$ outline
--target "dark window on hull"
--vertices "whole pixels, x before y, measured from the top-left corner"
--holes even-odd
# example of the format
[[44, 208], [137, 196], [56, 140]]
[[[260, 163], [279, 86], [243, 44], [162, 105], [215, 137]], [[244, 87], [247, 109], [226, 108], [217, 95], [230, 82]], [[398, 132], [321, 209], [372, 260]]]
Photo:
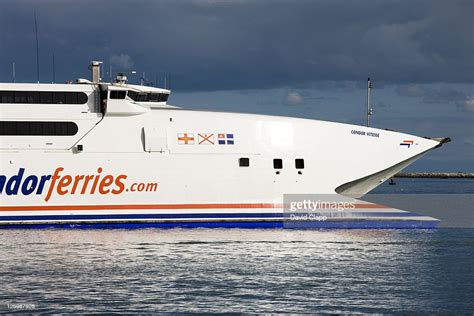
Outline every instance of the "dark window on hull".
[[0, 103], [10, 103], [33, 104], [85, 104], [88, 100], [88, 96], [83, 92], [75, 92], [41, 91], [0, 91]]
[[295, 168], [298, 169], [304, 169], [304, 159], [295, 159]]
[[239, 166], [242, 167], [249, 167], [250, 163], [249, 165], [249, 158], [239, 158]]
[[126, 91], [110, 91], [110, 99], [125, 99], [126, 95]]
[[283, 164], [282, 159], [274, 159], [273, 162], [274, 169], [281, 169], [283, 168]]
[[0, 121], [0, 136], [72, 136], [78, 133], [78, 126], [73, 122], [55, 122], [33, 121]]
[[35, 101], [40, 100], [40, 97], [39, 92], [36, 92], [32, 91], [30, 92], [26, 92], [27, 99], [27, 103], [35, 103]]
[[41, 92], [40, 94], [39, 92], [40, 100], [39, 104], [53, 104], [53, 93], [51, 92]]
[[14, 92], [12, 91], [2, 91], [0, 95], [0, 99], [1, 103], [14, 103]]

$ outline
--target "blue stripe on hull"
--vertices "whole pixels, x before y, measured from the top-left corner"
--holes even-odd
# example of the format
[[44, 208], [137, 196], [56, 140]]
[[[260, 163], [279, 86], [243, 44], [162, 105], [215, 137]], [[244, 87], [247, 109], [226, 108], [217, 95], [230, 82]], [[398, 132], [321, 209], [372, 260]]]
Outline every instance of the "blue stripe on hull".
[[199, 222], [145, 222], [111, 223], [64, 223], [32, 224], [19, 225], [15, 224], [11, 225], [0, 225], [0, 228], [7, 228], [11, 229], [18, 228], [32, 228], [36, 229], [43, 228], [88, 229], [126, 229], [149, 228], [271, 228], [294, 229], [433, 229], [438, 226], [439, 221], [396, 220], [382, 221], [374, 221], [363, 220], [359, 221], [332, 221], [296, 222], [270, 221], [253, 221]]
[[[0, 221], [19, 221], [40, 220], [44, 221], [53, 220], [101, 220], [146, 219], [186, 219], [205, 218], [214, 219], [237, 218], [289, 218], [287, 213], [285, 217], [283, 213], [193, 213], [191, 214], [105, 214], [83, 215], [78, 214], [72, 215], [33, 215], [11, 216], [0, 216]], [[409, 212], [366, 212], [348, 213], [310, 213], [315, 216], [324, 216], [337, 218], [350, 217], [354, 216], [367, 218], [382, 217], [409, 217], [422, 216], [418, 214]]]
[[193, 213], [191, 214], [105, 214], [83, 215], [78, 214], [72, 215], [40, 215], [18, 216], [0, 216], [0, 221], [17, 220], [15, 221], [42, 220], [97, 220], [112, 220], [116, 219], [120, 220], [127, 219], [180, 219], [207, 218], [211, 219], [236, 218], [283, 218], [283, 213]]

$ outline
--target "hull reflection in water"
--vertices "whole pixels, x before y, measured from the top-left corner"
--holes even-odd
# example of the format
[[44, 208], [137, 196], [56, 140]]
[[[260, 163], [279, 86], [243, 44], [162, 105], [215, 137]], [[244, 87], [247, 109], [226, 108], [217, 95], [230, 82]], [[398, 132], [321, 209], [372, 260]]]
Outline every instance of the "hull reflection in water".
[[471, 301], [474, 291], [473, 268], [474, 229], [404, 230], [287, 230], [197, 229], [193, 230], [173, 229], [169, 230], [145, 229], [141, 230], [0, 230], [0, 275], [7, 276], [2, 285], [0, 300], [0, 311], [10, 303], [29, 303], [35, 306], [34, 312], [65, 313], [116, 312], [129, 313], [170, 312], [323, 313], [355, 313], [471, 313], [473, 309]]

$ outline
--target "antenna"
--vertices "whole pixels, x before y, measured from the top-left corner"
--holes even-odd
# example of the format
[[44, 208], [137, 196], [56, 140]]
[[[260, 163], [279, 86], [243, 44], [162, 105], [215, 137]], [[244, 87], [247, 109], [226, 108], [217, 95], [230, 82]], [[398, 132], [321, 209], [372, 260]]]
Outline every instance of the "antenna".
[[40, 80], [40, 74], [39, 55], [39, 49], [38, 30], [37, 25], [36, 8], [34, 11], [35, 33], [36, 37], [36, 54], [37, 72], [37, 81], [39, 84]]
[[17, 82], [16, 81], [15, 66], [15, 62], [13, 62], [12, 65], [12, 69], [13, 83]]
[[370, 97], [371, 89], [372, 87], [370, 78], [368, 78], [367, 85], [367, 127], [369, 127], [370, 121], [370, 116], [374, 114], [373, 113], [371, 106], [370, 108]]
[[55, 56], [53, 52], [52, 59], [52, 67], [53, 81], [51, 82], [55, 83], [56, 79], [55, 81]]

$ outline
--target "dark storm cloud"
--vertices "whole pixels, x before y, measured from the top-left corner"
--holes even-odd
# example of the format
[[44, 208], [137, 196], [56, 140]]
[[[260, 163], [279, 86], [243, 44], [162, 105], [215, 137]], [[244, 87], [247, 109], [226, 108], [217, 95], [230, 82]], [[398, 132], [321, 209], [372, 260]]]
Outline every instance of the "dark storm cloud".
[[271, 88], [303, 84], [316, 81], [342, 81], [361, 80], [369, 75], [383, 83], [473, 82], [474, 69], [474, 42], [473, 1], [371, 1], [289, 1], [274, 0], [248, 1], [123, 1], [8, 0], [0, 2], [0, 81], [11, 81], [11, 63], [15, 60], [18, 79], [34, 81], [36, 77], [33, 11], [36, 7], [40, 37], [41, 81], [51, 80], [51, 61], [53, 52], [56, 58], [57, 79], [63, 80], [88, 76], [87, 65], [91, 59], [105, 60], [105, 70], [111, 61], [114, 70], [137, 70], [140, 75], [144, 70], [149, 81], [162, 80], [164, 73], [170, 73], [173, 89], [202, 90]]
[[431, 104], [443, 104], [447, 105], [454, 104], [461, 110], [470, 112], [474, 112], [474, 95], [465, 92], [458, 89], [456, 89], [449, 85], [433, 85], [411, 84], [403, 84], [401, 85], [397, 85], [396, 90], [397, 94], [403, 97], [419, 97], [424, 103]]

